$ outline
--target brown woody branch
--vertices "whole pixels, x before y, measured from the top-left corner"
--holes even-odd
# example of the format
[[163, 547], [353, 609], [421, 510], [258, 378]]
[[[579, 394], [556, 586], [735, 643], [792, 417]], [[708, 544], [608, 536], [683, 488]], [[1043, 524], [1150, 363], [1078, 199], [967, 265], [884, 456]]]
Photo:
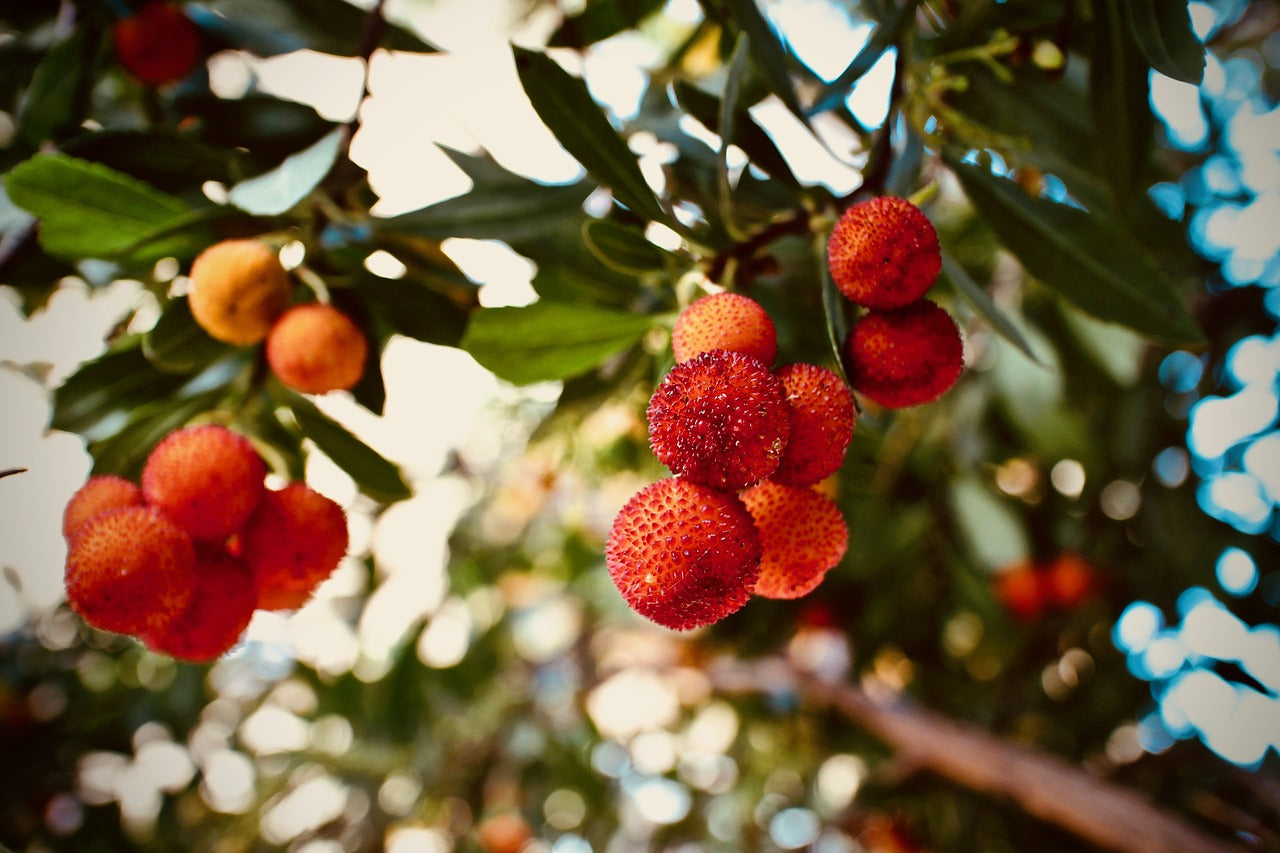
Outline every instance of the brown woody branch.
[[846, 683], [834, 684], [797, 671], [778, 658], [752, 663], [730, 660], [711, 665], [708, 675], [719, 692], [754, 695], [789, 687], [809, 700], [833, 709], [894, 749], [905, 764], [929, 771], [972, 790], [1014, 802], [1027, 813], [1054, 824], [1102, 848], [1125, 853], [1229, 853], [1247, 848], [1208, 835], [1181, 817], [1163, 810], [1137, 791], [1091, 775], [1061, 758], [1006, 741], [980, 728], [954, 720], [915, 705], [896, 694], [877, 695]]

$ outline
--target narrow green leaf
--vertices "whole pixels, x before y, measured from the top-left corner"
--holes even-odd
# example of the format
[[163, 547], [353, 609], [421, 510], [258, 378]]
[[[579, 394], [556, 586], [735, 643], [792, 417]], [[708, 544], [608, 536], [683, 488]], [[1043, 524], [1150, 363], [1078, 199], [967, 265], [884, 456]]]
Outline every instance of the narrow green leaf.
[[393, 280], [370, 275], [361, 279], [358, 287], [352, 289], [352, 293], [361, 299], [373, 317], [398, 333], [421, 341], [450, 346], [458, 345], [466, 328], [469, 311], [447, 297], [411, 277]]
[[580, 162], [594, 180], [611, 190], [616, 198], [638, 216], [663, 223], [678, 231], [686, 230], [662, 208], [643, 176], [635, 157], [591, 96], [584, 82], [570, 74], [551, 58], [545, 54], [515, 46], [513, 50], [519, 79], [536, 112], [566, 150]]
[[[307, 48], [325, 53], [345, 56], [354, 55], [359, 48], [368, 13], [345, 0], [200, 0], [186, 4], [186, 11], [196, 24], [222, 40], [261, 56], [269, 57]], [[435, 52], [436, 48], [405, 27], [392, 21], [380, 44], [388, 49], [425, 53]]]
[[289, 156], [275, 169], [241, 182], [232, 187], [229, 193], [229, 201], [240, 209], [255, 215], [271, 216], [285, 213], [305, 198], [326, 176], [339, 155], [345, 135], [342, 128], [336, 128], [305, 149]]
[[1134, 195], [1143, 192], [1139, 182], [1154, 140], [1154, 120], [1149, 104], [1148, 67], [1131, 41], [1119, 0], [1105, 0], [1099, 7], [1099, 19], [1093, 29], [1094, 41], [1090, 58], [1089, 93], [1093, 121], [1099, 135], [1105, 134], [1108, 144], [1095, 146], [1098, 171], [1107, 177], [1112, 193], [1122, 211], [1130, 208]]
[[803, 122], [807, 122], [807, 118], [800, 104], [789, 72], [792, 64], [792, 57], [782, 38], [761, 11], [755, 0], [723, 0], [734, 23], [749, 39], [750, 51], [756, 70], [767, 83], [771, 92], [777, 95], [794, 115]]
[[122, 130], [98, 130], [68, 139], [61, 147], [63, 153], [85, 160], [94, 161], [144, 181], [162, 190], [173, 192], [198, 186], [208, 179], [230, 184], [240, 157], [236, 152], [205, 144], [192, 137], [168, 130]]
[[1206, 64], [1205, 48], [1192, 29], [1188, 5], [1184, 0], [1126, 0], [1128, 25], [1138, 47], [1152, 68], [1173, 79], [1196, 85], [1201, 84]]
[[848, 326], [845, 313], [847, 301], [837, 287], [830, 274], [827, 258], [827, 246], [829, 239], [829, 231], [815, 238], [816, 265], [820, 271], [820, 281], [825, 331], [835, 369], [847, 384], [849, 380], [845, 369], [843, 353], [843, 344], [848, 333]]
[[77, 128], [88, 109], [90, 92], [97, 73], [96, 57], [100, 49], [99, 33], [87, 26], [77, 28], [64, 40], [53, 45], [36, 68], [24, 97], [17, 126], [22, 137], [34, 147]]
[[108, 435], [90, 442], [87, 448], [93, 460], [93, 474], [112, 473], [136, 480], [151, 449], [169, 433], [184, 426], [194, 418], [216, 407], [221, 396], [221, 391], [212, 391], [179, 400], [161, 399], [131, 409], [123, 423]]
[[154, 325], [143, 337], [142, 350], [148, 361], [161, 370], [168, 372], [189, 373], [204, 367], [232, 352], [232, 347], [209, 336], [193, 319], [187, 298], [172, 299]]
[[1008, 315], [1001, 311], [984, 289], [978, 285], [960, 263], [948, 252], [944, 250], [942, 254], [942, 273], [955, 289], [992, 327], [998, 334], [1006, 339], [1033, 362], [1043, 364], [1035, 354], [1025, 336]]
[[640, 22], [663, 7], [665, 0], [590, 0], [582, 11], [566, 18], [547, 43], [552, 47], [571, 47], [581, 49], [606, 39], [624, 30], [635, 28]]
[[963, 163], [949, 153], [944, 155], [979, 214], [1030, 273], [1099, 319], [1125, 325], [1142, 334], [1172, 344], [1199, 344], [1204, 338], [1171, 283], [1118, 223], [1074, 207], [1029, 196], [1011, 181], [993, 175], [986, 169]]
[[809, 111], [809, 115], [815, 115], [831, 109], [840, 104], [862, 77], [871, 69], [884, 53], [898, 41], [906, 25], [914, 19], [915, 12], [920, 0], [910, 0], [896, 8], [888, 20], [877, 23], [866, 43], [842, 73], [822, 89]]
[[583, 373], [636, 342], [652, 325], [652, 318], [645, 315], [622, 313], [587, 305], [546, 302], [538, 302], [526, 307], [482, 309], [473, 316], [460, 345], [480, 363], [501, 378], [516, 384], [562, 379]]
[[40, 243], [50, 254], [71, 258], [103, 258], [124, 251], [191, 212], [192, 208], [182, 201], [134, 178], [101, 165], [56, 153], [38, 155], [14, 167], [5, 178], [5, 189], [12, 201], [40, 219]]
[[313, 441], [320, 450], [351, 476], [362, 491], [379, 502], [390, 503], [407, 498], [412, 494], [398, 467], [317, 408], [314, 404], [300, 395], [284, 389], [278, 389], [279, 400], [290, 409], [302, 433]]
[[583, 240], [594, 256], [607, 266], [627, 275], [637, 275], [666, 269], [674, 260], [669, 252], [651, 243], [639, 229], [612, 220], [588, 219], [583, 223], [582, 232]]
[[96, 359], [85, 363], [55, 390], [51, 424], [53, 428], [92, 437], [94, 428], [106, 421], [107, 433], [113, 432], [112, 421], [124, 417], [123, 413], [146, 402], [167, 396], [177, 390], [187, 380], [184, 376], [158, 372], [147, 360], [140, 347], [141, 337], [133, 337], [117, 343], [113, 349]]
[[[790, 187], [798, 187], [799, 183], [787, 162], [768, 135], [745, 110], [737, 109], [733, 111], [733, 126], [727, 131], [735, 142], [747, 155], [754, 164], [772, 177]], [[674, 83], [673, 89], [677, 102], [698, 121], [717, 134], [721, 133], [720, 121], [722, 112], [719, 100], [713, 95], [684, 80], [679, 80]]]
[[727, 232], [736, 239], [740, 240], [746, 237], [735, 222], [734, 207], [728, 168], [728, 149], [733, 143], [734, 117], [746, 67], [749, 38], [745, 33], [739, 33], [728, 64], [726, 81], [721, 103], [718, 125], [722, 129], [719, 149], [716, 160], [717, 196], [720, 217]]

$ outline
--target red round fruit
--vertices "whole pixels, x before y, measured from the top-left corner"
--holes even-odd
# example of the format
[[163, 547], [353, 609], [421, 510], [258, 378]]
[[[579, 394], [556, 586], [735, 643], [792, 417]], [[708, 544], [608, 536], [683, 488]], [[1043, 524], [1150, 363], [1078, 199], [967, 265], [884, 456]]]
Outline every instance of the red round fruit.
[[848, 543], [848, 529], [840, 510], [831, 499], [809, 488], [766, 481], [742, 492], [740, 496], [755, 522], [762, 545], [760, 572], [754, 591], [757, 596], [778, 599], [794, 599], [806, 595], [819, 585], [827, 572], [845, 556]]
[[107, 474], [91, 476], [71, 497], [64, 508], [62, 530], [64, 537], [69, 541], [85, 522], [107, 510], [130, 506], [142, 506], [145, 501], [141, 490], [135, 483], [120, 476]]
[[606, 566], [614, 585], [631, 608], [654, 623], [679, 631], [715, 623], [740, 609], [748, 601], [758, 579], [761, 543], [752, 518], [740, 498], [731, 493], [714, 490], [675, 476], [651, 484], [634, 495], [616, 515], [605, 546]]
[[1020, 560], [1000, 568], [992, 579], [993, 591], [996, 598], [1012, 616], [1020, 620], [1028, 622], [1035, 620], [1042, 616], [1049, 602], [1046, 596], [1046, 588], [1040, 571], [1030, 561]]
[[840, 468], [855, 428], [855, 414], [851, 389], [835, 372], [821, 366], [807, 363], [794, 363], [782, 367], [774, 372], [783, 384], [790, 413], [791, 429], [788, 443], [777, 468], [770, 477], [773, 481], [799, 486], [817, 483]]
[[766, 365], [771, 365], [777, 353], [777, 339], [775, 326], [764, 308], [754, 300], [742, 294], [725, 291], [701, 297], [682, 310], [675, 321], [671, 339], [673, 355], [677, 363], [683, 363], [703, 353], [717, 349], [739, 352], [756, 357]]
[[1072, 552], [1063, 552], [1055, 557], [1045, 568], [1043, 579], [1047, 598], [1056, 606], [1064, 610], [1073, 609], [1091, 597], [1099, 590], [1100, 576], [1094, 567], [1080, 554]]
[[851, 328], [845, 342], [844, 357], [851, 385], [856, 391], [884, 407], [894, 409], [923, 404], [935, 400], [955, 383], [963, 368], [963, 344], [958, 327], [948, 313], [935, 303], [923, 299], [896, 310], [866, 312]]
[[188, 662], [207, 662], [216, 659], [234, 646], [250, 622], [256, 606], [256, 596], [252, 574], [244, 563], [212, 543], [196, 543], [194, 596], [188, 606], [158, 629], [146, 633], [141, 638], [150, 649]]
[[136, 14], [118, 21], [113, 25], [113, 40], [118, 60], [123, 68], [140, 81], [153, 87], [181, 80], [192, 71], [200, 59], [201, 51], [199, 31], [178, 5], [167, 2], [152, 2], [142, 7]]
[[137, 634], [160, 628], [190, 603], [195, 587], [195, 552], [189, 534], [156, 509], [142, 506], [127, 506], [102, 512], [85, 523], [68, 546], [64, 578], [68, 602], [73, 610], [93, 627], [122, 634]]
[[790, 435], [790, 416], [782, 383], [758, 358], [724, 350], [713, 350], [672, 368], [652, 395], [647, 411], [651, 447], [658, 459], [676, 474], [697, 483], [717, 489], [736, 491], [768, 477], [777, 467]]
[[197, 539], [221, 541], [241, 527], [257, 506], [264, 492], [265, 464], [252, 445], [245, 437], [219, 425], [206, 424], [175, 430], [157, 443], [148, 456], [141, 473], [141, 487], [148, 503], [160, 509]]
[[300, 482], [294, 482], [277, 491], [266, 491], [259, 506], [242, 531], [243, 556], [253, 575], [258, 608], [270, 610], [288, 610], [302, 607], [316, 587], [336, 569], [347, 550], [349, 540], [345, 513], [337, 503]]
[[845, 296], [856, 304], [880, 310], [902, 307], [922, 297], [935, 281], [941, 268], [941, 253], [935, 229], [925, 214], [909, 200], [891, 196], [880, 196], [852, 205], [845, 210], [833, 228], [828, 241], [828, 267], [833, 281]]

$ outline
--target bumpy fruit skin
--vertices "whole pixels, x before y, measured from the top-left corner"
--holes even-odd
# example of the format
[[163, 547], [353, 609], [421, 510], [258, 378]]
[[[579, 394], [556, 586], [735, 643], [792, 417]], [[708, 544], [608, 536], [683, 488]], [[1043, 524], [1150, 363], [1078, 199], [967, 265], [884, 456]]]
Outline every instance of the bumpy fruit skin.
[[791, 428], [789, 440], [778, 467], [770, 477], [774, 481], [796, 486], [813, 485], [840, 468], [855, 429], [855, 413], [851, 388], [835, 372], [819, 365], [801, 362], [785, 365], [774, 372], [783, 384], [790, 412]]
[[609, 576], [630, 608], [656, 624], [680, 631], [715, 623], [740, 609], [749, 599], [760, 572], [761, 542], [753, 521], [744, 504], [735, 494], [714, 490], [675, 476], [652, 483], [635, 494], [616, 515], [604, 549]]
[[264, 492], [265, 463], [245, 437], [219, 425], [205, 424], [176, 430], [157, 443], [146, 459], [141, 475], [142, 490], [149, 504], [160, 509], [195, 538], [216, 541], [223, 540], [241, 527], [256, 508]]
[[257, 602], [252, 575], [245, 564], [215, 545], [196, 542], [196, 552], [194, 594], [190, 603], [163, 626], [142, 636], [144, 643], [152, 650], [189, 662], [206, 662], [214, 660], [233, 647], [251, 620]]
[[213, 244], [202, 251], [193, 262], [190, 272], [189, 306], [195, 321], [213, 338], [238, 346], [256, 344], [265, 338], [275, 321], [288, 307], [290, 296], [289, 277], [276, 252], [260, 241], [249, 239], [230, 239]]
[[941, 253], [935, 229], [925, 214], [907, 199], [890, 196], [880, 196], [849, 206], [834, 226], [828, 241], [828, 268], [835, 284], [850, 301], [865, 307], [882, 310], [902, 307], [922, 297], [935, 281], [941, 268]]
[[322, 303], [308, 303], [289, 308], [272, 327], [266, 340], [266, 359], [274, 374], [286, 386], [305, 393], [320, 394], [336, 390], [347, 390], [357, 384], [363, 373], [368, 346], [365, 336], [354, 322], [337, 308]]
[[884, 407], [894, 409], [923, 404], [935, 400], [955, 383], [963, 369], [963, 344], [958, 327], [948, 313], [935, 303], [922, 299], [894, 311], [868, 311], [853, 324], [845, 341], [844, 352], [846, 369], [853, 388], [861, 394]]
[[123, 68], [138, 80], [152, 87], [184, 79], [199, 61], [201, 50], [199, 34], [195, 26], [179, 7], [169, 2], [154, 2], [143, 6], [136, 14], [118, 21], [113, 25], [113, 40], [118, 60]]
[[790, 437], [790, 416], [782, 383], [759, 359], [740, 353], [716, 349], [672, 368], [652, 395], [647, 411], [651, 447], [658, 459], [676, 474], [703, 485], [733, 492], [758, 482], [774, 472]]
[[1003, 567], [992, 578], [993, 591], [996, 598], [1009, 613], [1020, 621], [1030, 622], [1037, 620], [1044, 614], [1049, 602], [1046, 596], [1046, 589], [1041, 573], [1034, 564], [1027, 560], [1021, 560]]
[[157, 509], [141, 506], [129, 506], [105, 511], [86, 522], [68, 546], [64, 578], [68, 604], [87, 623], [102, 630], [134, 635], [160, 628], [191, 602], [195, 586], [195, 553], [190, 536]]
[[301, 607], [319, 584], [336, 569], [348, 547], [348, 530], [345, 514], [339, 505], [301, 482], [293, 482], [278, 491], [266, 491], [257, 510], [242, 530], [243, 556], [253, 575], [257, 607], [268, 610], [291, 610]]
[[777, 352], [777, 338], [775, 326], [764, 308], [752, 299], [741, 294], [726, 291], [701, 297], [684, 308], [678, 316], [673, 327], [671, 343], [675, 362], [682, 363], [711, 350], [721, 349], [739, 352], [756, 357], [767, 366], [772, 364]]
[[62, 527], [63, 537], [69, 541], [85, 522], [107, 510], [131, 506], [142, 506], [145, 501], [141, 489], [133, 482], [117, 475], [96, 475], [88, 478], [84, 484], [72, 495], [64, 509]]
[[809, 488], [786, 485], [771, 481], [765, 481], [742, 492], [740, 496], [751, 515], [758, 531], [762, 547], [760, 573], [754, 591], [756, 595], [776, 599], [794, 599], [806, 595], [819, 585], [828, 571], [844, 557], [848, 543], [848, 529], [840, 510], [831, 499]]

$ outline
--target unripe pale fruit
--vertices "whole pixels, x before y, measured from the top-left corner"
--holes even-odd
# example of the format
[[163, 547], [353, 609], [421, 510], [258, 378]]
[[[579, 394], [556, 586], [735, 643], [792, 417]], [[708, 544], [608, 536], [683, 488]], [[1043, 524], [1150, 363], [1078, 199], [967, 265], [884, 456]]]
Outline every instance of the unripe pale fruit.
[[319, 303], [308, 303], [289, 308], [272, 327], [266, 340], [266, 357], [271, 370], [284, 385], [303, 393], [320, 394], [336, 390], [347, 390], [357, 384], [363, 374], [368, 345], [364, 334], [348, 316], [333, 306]]
[[762, 546], [760, 573], [754, 589], [755, 595], [777, 599], [794, 599], [806, 595], [819, 585], [828, 571], [844, 557], [848, 543], [848, 529], [840, 510], [831, 499], [809, 488], [765, 481], [741, 493], [740, 497], [754, 520]]
[[190, 603], [163, 626], [142, 636], [143, 641], [152, 650], [189, 662], [205, 662], [213, 660], [233, 647], [250, 622], [256, 606], [256, 598], [252, 575], [245, 564], [214, 544], [196, 542], [196, 550], [194, 594]]
[[717, 622], [740, 609], [749, 599], [759, 574], [761, 543], [751, 516], [737, 495], [704, 487], [682, 478], [674, 477], [657, 481], [636, 493], [615, 516], [605, 548], [606, 566], [613, 583], [629, 606], [646, 619], [677, 631], [687, 630]]
[[721, 349], [739, 352], [756, 357], [767, 366], [772, 364], [777, 352], [777, 338], [774, 324], [763, 307], [748, 296], [726, 291], [701, 297], [684, 308], [678, 316], [673, 327], [671, 343], [675, 362], [682, 363], [711, 350]]
[[835, 284], [848, 299], [856, 304], [875, 309], [888, 309], [902, 307], [922, 297], [935, 281], [941, 268], [941, 253], [935, 229], [925, 214], [907, 199], [890, 196], [880, 196], [852, 205], [845, 210], [833, 228], [828, 241], [828, 269]]
[[195, 554], [191, 537], [156, 508], [128, 506], [103, 512], [86, 522], [69, 544], [64, 577], [68, 603], [86, 623], [103, 630], [132, 635], [158, 629], [184, 609], [192, 599], [195, 586]]
[[193, 70], [200, 58], [200, 40], [197, 28], [177, 5], [164, 1], [146, 4], [135, 14], [114, 23], [112, 33], [116, 54], [120, 65], [135, 78], [148, 85], [157, 86], [183, 79]]
[[882, 406], [893, 409], [923, 404], [935, 400], [955, 383], [963, 369], [963, 344], [958, 327], [946, 311], [930, 300], [919, 300], [903, 308], [890, 311], [870, 311], [859, 318], [850, 329], [844, 348], [845, 365], [852, 387], [861, 394]]
[[652, 395], [647, 411], [651, 447], [658, 459], [676, 474], [703, 485], [734, 492], [769, 476], [777, 467], [790, 435], [790, 416], [782, 383], [759, 359], [740, 353], [716, 349], [673, 367]]
[[336, 569], [348, 548], [348, 531], [345, 514], [337, 503], [300, 482], [293, 482], [278, 491], [266, 491], [257, 510], [242, 530], [243, 556], [253, 575], [257, 607], [268, 610], [290, 610], [303, 606], [317, 586]]
[[141, 506], [145, 503], [142, 491], [135, 483], [117, 475], [97, 475], [91, 477], [72, 495], [64, 509], [62, 529], [64, 537], [69, 541], [85, 522], [107, 510], [131, 506]]
[[797, 486], [810, 485], [818, 482], [840, 468], [855, 428], [855, 414], [851, 389], [838, 374], [822, 366], [806, 363], [793, 363], [774, 371], [783, 384], [791, 417], [791, 430], [789, 440], [778, 467], [770, 477], [773, 481]]
[[264, 492], [265, 464], [252, 445], [245, 437], [219, 425], [205, 424], [176, 430], [157, 443], [148, 456], [141, 474], [141, 487], [148, 503], [160, 509], [195, 538], [220, 541], [239, 529], [254, 511]]
[[275, 321], [288, 306], [290, 297], [290, 279], [274, 250], [259, 241], [250, 239], [230, 239], [213, 244], [200, 253], [192, 264], [190, 276], [189, 306], [195, 321], [213, 338], [238, 346], [255, 344], [264, 339]]

